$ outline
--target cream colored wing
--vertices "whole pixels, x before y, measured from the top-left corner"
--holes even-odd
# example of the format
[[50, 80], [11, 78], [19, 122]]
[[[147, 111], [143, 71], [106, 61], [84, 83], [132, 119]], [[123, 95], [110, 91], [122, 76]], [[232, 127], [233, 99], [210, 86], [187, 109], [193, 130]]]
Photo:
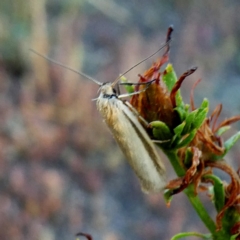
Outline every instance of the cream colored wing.
[[139, 122], [137, 118], [124, 103], [120, 100], [116, 98], [106, 99], [102, 98], [97, 100], [97, 106], [105, 121], [112, 133], [117, 142], [140, 181], [141, 187], [144, 192], [149, 193], [153, 193], [162, 191], [165, 185], [165, 168], [151, 140], [142, 126]]

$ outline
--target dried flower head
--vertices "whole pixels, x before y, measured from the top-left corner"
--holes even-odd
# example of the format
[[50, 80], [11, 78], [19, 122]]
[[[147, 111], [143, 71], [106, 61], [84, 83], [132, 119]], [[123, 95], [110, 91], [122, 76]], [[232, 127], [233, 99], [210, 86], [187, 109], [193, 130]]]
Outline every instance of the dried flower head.
[[[178, 163], [181, 169], [179, 172], [179, 178], [170, 181], [166, 187], [171, 194], [167, 194], [169, 202], [172, 195], [180, 192], [192, 185], [194, 186], [194, 193], [197, 194], [199, 189], [208, 191], [210, 182], [213, 190], [211, 195], [218, 213], [216, 219], [217, 231], [223, 227], [235, 234], [239, 234], [240, 218], [239, 208], [240, 198], [240, 181], [239, 174], [224, 161], [224, 157], [227, 153], [240, 137], [239, 132], [226, 141], [222, 138], [222, 134], [229, 129], [231, 124], [240, 120], [240, 116], [236, 116], [223, 121], [217, 125], [217, 121], [221, 112], [222, 108], [221, 104], [217, 106], [211, 115], [207, 118], [208, 108], [208, 100], [204, 99], [200, 107], [196, 108], [194, 104], [193, 95], [193, 91], [200, 79], [194, 85], [191, 92], [190, 105], [184, 103], [181, 96], [180, 87], [185, 79], [197, 69], [193, 68], [185, 72], [178, 80], [171, 64], [168, 64], [165, 70], [161, 71], [162, 66], [167, 63], [169, 59], [169, 53], [170, 47], [168, 46], [162, 57], [149, 68], [143, 75], [139, 75], [139, 83], [144, 83], [155, 80], [147, 89], [139, 94], [132, 97], [131, 103], [145, 120], [149, 122], [149, 129], [147, 129], [151, 138], [159, 141], [158, 144], [166, 154], [173, 153], [178, 156]], [[227, 173], [231, 178], [231, 182], [225, 185], [218, 177], [213, 174], [212, 168], [218, 168]], [[145, 89], [145, 85], [137, 85], [135, 90], [140, 91]], [[172, 28], [167, 33], [167, 39], [171, 38]], [[232, 217], [229, 221], [229, 216], [236, 216]]]

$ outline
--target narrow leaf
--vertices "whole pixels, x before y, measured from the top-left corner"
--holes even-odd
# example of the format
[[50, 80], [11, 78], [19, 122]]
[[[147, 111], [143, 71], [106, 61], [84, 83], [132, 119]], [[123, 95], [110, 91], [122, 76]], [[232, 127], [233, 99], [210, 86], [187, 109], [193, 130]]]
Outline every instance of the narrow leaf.
[[197, 132], [197, 129], [195, 129], [190, 133], [189, 133], [187, 137], [184, 137], [184, 139], [180, 141], [177, 145], [177, 148], [181, 148], [188, 145], [194, 138]]
[[204, 234], [193, 232], [187, 232], [183, 233], [179, 233], [172, 237], [171, 240], [176, 240], [181, 239], [187, 237], [198, 237], [202, 239], [209, 240], [213, 239], [212, 238], [212, 235], [210, 234]]
[[230, 138], [224, 143], [225, 151], [224, 155], [229, 151], [240, 138], [240, 132], [238, 132]]
[[205, 180], [206, 179], [210, 179], [213, 184], [213, 187], [214, 199], [213, 199], [217, 212], [220, 212], [224, 206], [225, 202], [225, 195], [224, 186], [222, 180], [217, 177], [217, 176], [208, 174], [210, 175], [204, 175]]

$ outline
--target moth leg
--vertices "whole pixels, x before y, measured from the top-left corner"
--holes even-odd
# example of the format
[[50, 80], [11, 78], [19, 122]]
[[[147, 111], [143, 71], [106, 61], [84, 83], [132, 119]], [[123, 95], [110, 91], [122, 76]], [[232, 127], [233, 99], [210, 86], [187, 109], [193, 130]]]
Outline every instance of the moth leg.
[[[119, 99], [135, 95], [143, 92], [150, 86], [153, 81], [157, 81], [156, 80], [157, 79], [152, 80], [143, 84], [139, 83], [141, 84], [138, 83], [134, 85], [148, 85], [142, 90], [131, 93], [123, 94], [118, 96]], [[129, 85], [133, 85], [133, 83], [129, 83]]]
[[[126, 101], [124, 102], [126, 106], [128, 106], [131, 111], [135, 114], [137, 118], [139, 118], [142, 123], [143, 123], [146, 128], [151, 128], [150, 125], [151, 127], [150, 123], [147, 122], [137, 111], [128, 101]], [[152, 142], [156, 143], [160, 143], [160, 144], [164, 143], [172, 141], [170, 140], [172, 139], [162, 140], [157, 140], [151, 139]]]
[[117, 84], [116, 86], [116, 90], [118, 97], [120, 95], [120, 91], [119, 84]]
[[172, 139], [164, 140], [156, 140], [150, 139], [153, 141], [151, 142], [158, 143], [164, 143], [172, 141], [170, 140]]
[[124, 102], [126, 106], [128, 106], [131, 111], [135, 114], [137, 118], [139, 118], [146, 128], [150, 127], [149, 126], [149, 124], [138, 112], [128, 101], [126, 101]]

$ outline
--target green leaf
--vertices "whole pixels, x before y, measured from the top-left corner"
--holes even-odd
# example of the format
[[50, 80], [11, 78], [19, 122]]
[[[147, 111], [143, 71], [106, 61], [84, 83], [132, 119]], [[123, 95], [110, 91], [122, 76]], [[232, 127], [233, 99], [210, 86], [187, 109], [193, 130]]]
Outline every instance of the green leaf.
[[240, 235], [238, 233], [236, 234], [231, 236], [230, 240], [236, 240], [236, 238]]
[[171, 202], [173, 197], [172, 192], [172, 190], [165, 190], [163, 196], [166, 203], [168, 206]]
[[234, 145], [240, 138], [240, 132], [238, 132], [230, 138], [224, 143], [225, 151], [223, 156], [226, 155], [226, 154]]
[[171, 142], [169, 146], [169, 150], [172, 149], [170, 150], [175, 150], [179, 148], [176, 147], [181, 139], [181, 137], [177, 135], [174, 135]]
[[199, 109], [199, 110], [195, 117], [193, 124], [193, 128], [199, 129], [200, 127], [203, 123], [207, 116], [208, 110], [208, 108], [204, 108], [206, 109]]
[[204, 98], [202, 103], [201, 104], [200, 108], [209, 108], [209, 103], [208, 99]]
[[[135, 90], [133, 85], [124, 85], [125, 90], [126, 88], [127, 93], [133, 93]], [[120, 77], [121, 83], [128, 83], [128, 81], [126, 77], [124, 76], [122, 76]]]
[[177, 144], [176, 148], [181, 148], [188, 145], [194, 138], [197, 132], [197, 129], [194, 129], [193, 131], [189, 133], [187, 137], [185, 137]]
[[181, 107], [176, 107], [174, 110], [177, 112], [181, 121], [184, 121], [188, 112], [188, 109], [187, 111], [185, 107], [185, 109]]
[[201, 105], [201, 107], [189, 113], [186, 118], [186, 124], [182, 133], [182, 135], [186, 134], [190, 132], [195, 129], [199, 129], [200, 127], [203, 123], [207, 116], [208, 110], [208, 100], [206, 99], [204, 99]]
[[162, 140], [166, 140], [171, 139], [173, 135], [172, 134], [170, 129], [169, 128], [164, 122], [160, 121], [154, 121], [149, 124], [152, 129], [152, 132], [155, 139]]
[[[174, 86], [178, 79], [176, 74], [173, 68], [172, 64], [169, 63], [166, 68], [163, 76], [163, 80], [166, 85], [169, 92], [171, 92]], [[179, 89], [176, 95], [176, 105], [179, 106], [184, 107], [184, 103], [181, 94]]]
[[192, 162], [193, 153], [192, 152], [190, 148], [189, 147], [186, 151], [186, 153], [184, 161], [184, 165], [188, 168], [191, 166]]
[[173, 68], [172, 64], [169, 63], [166, 68], [163, 76], [163, 80], [166, 85], [169, 92], [171, 92], [173, 87], [177, 81], [178, 79], [176, 74]]
[[204, 234], [193, 232], [186, 232], [182, 233], [179, 233], [172, 237], [171, 240], [176, 240], [187, 237], [198, 237], [202, 239], [208, 240], [212, 240], [213, 239], [211, 234]]
[[220, 212], [224, 206], [225, 202], [225, 194], [224, 187], [223, 183], [221, 179], [214, 175], [209, 175], [211, 174], [204, 176], [204, 179], [210, 179], [213, 183], [213, 187], [214, 199], [213, 199], [217, 212]]
[[173, 130], [175, 134], [172, 138], [171, 147], [172, 149], [176, 149], [179, 148], [178, 145], [182, 138], [182, 133], [186, 123], [185, 121], [181, 123], [181, 124], [174, 128], [174, 130]]
[[173, 131], [174, 131], [175, 135], [180, 136], [181, 136], [184, 128], [186, 124], [185, 120], [184, 122], [183, 122], [179, 125], [176, 127], [175, 127]]
[[189, 104], [185, 104], [185, 105], [184, 109], [186, 113], [187, 112], [188, 114], [190, 107], [190, 105]]
[[[234, 225], [239, 223], [240, 219], [240, 215], [238, 211], [235, 207], [230, 207], [225, 211], [224, 216], [222, 220], [222, 226], [225, 231], [230, 233], [232, 228]], [[240, 236], [238, 234], [236, 235], [236, 234], [232, 235], [230, 239], [236, 239], [236, 236]]]
[[205, 98], [204, 98], [202, 103], [201, 104], [200, 108], [198, 109], [198, 113], [196, 115], [196, 119], [195, 117], [194, 124], [195, 128], [199, 128], [202, 124], [205, 119], [206, 119], [209, 108], [209, 101]]
[[187, 115], [187, 116], [185, 121], [186, 123], [184, 128], [182, 132], [182, 135], [184, 135], [188, 133], [192, 130], [194, 121], [197, 113], [198, 111], [199, 110], [195, 110], [191, 112]]
[[220, 136], [232, 127], [230, 126], [225, 126], [220, 128], [219, 128], [217, 132], [215, 133], [219, 136]]

